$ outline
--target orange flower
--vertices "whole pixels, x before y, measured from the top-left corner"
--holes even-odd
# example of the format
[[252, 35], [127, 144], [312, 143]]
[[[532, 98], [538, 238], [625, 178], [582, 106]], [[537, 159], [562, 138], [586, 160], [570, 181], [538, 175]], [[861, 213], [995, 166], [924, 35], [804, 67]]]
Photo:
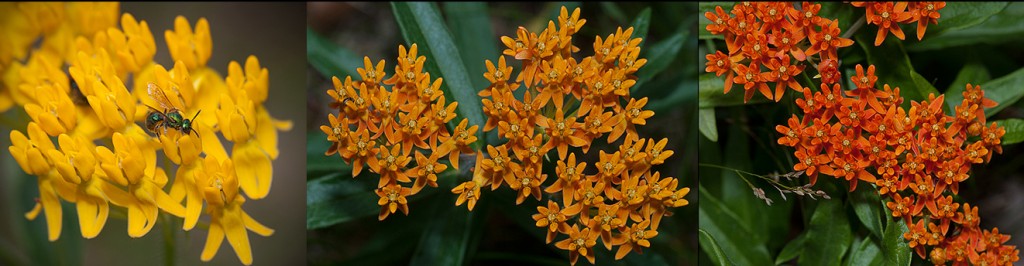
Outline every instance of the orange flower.
[[[908, 2], [879, 2], [875, 3], [871, 3], [866, 12], [867, 22], [879, 26], [874, 45], [879, 47], [889, 32], [901, 40], [905, 40], [905, 35], [897, 23], [902, 23], [912, 18], [913, 14], [906, 12]], [[922, 30], [920, 34], [924, 35]]]
[[[571, 117], [565, 118], [562, 110], [557, 108], [555, 118], [542, 118], [536, 122], [541, 127], [543, 127], [550, 138], [543, 148], [549, 150], [554, 148], [558, 150], [560, 160], [566, 158], [566, 155], [568, 146], [579, 147], [584, 145], [584, 141], [575, 130], [581, 126], [575, 121], [576, 117]], [[614, 130], [612, 134], [614, 135]]]
[[412, 187], [411, 194], [416, 194], [425, 186], [437, 187], [437, 174], [443, 172], [447, 169], [447, 165], [437, 162], [436, 153], [432, 154], [429, 158], [417, 151], [415, 154], [416, 162], [417, 166], [407, 172], [407, 175], [411, 177], [415, 177], [416, 179]]
[[717, 50], [716, 53], [706, 55], [707, 63], [705, 70], [707, 72], [714, 72], [718, 77], [726, 73], [724, 93], [728, 93], [732, 87], [734, 74], [735, 73], [732, 69], [732, 62], [729, 58], [729, 56]]
[[853, 44], [852, 39], [842, 38], [841, 35], [841, 31], [838, 27], [838, 20], [830, 20], [822, 18], [822, 32], [812, 32], [811, 34], [810, 41], [812, 45], [806, 53], [808, 56], [820, 53], [822, 53], [822, 58], [837, 58], [836, 52], [837, 48], [847, 47]]
[[548, 201], [547, 207], [541, 206], [537, 206], [538, 213], [531, 216], [536, 222], [537, 227], [547, 228], [546, 232], [546, 243], [550, 243], [558, 232], [565, 230], [567, 226], [565, 223], [567, 219], [567, 216], [576, 215], [573, 213], [566, 213], [567, 210], [560, 210], [558, 204], [553, 201]]
[[396, 213], [395, 212], [400, 209], [407, 216], [409, 211], [406, 196], [410, 194], [411, 190], [396, 184], [391, 184], [377, 189], [376, 193], [380, 198], [377, 205], [383, 206], [377, 218], [382, 221], [390, 214]]
[[556, 171], [558, 179], [550, 186], [544, 190], [548, 193], [556, 193], [562, 190], [563, 204], [567, 206], [573, 205], [573, 197], [576, 193], [574, 192], [580, 188], [580, 183], [583, 170], [586, 168], [586, 162], [581, 162], [577, 165], [575, 154], [571, 153], [570, 152], [568, 160], [558, 160], [557, 163]]
[[926, 30], [928, 24], [937, 24], [941, 14], [938, 11], [944, 8], [946, 4], [945, 2], [914, 2], [909, 4], [911, 5], [911, 10], [915, 10], [917, 12], [912, 12], [912, 20], [916, 20], [918, 22], [917, 31], [917, 36], [919, 40], [923, 39], [923, 36]]
[[622, 116], [622, 121], [615, 125], [612, 132], [609, 135], [608, 140], [609, 142], [617, 140], [624, 132], [634, 135], [637, 135], [635, 125], [646, 125], [646, 119], [653, 116], [655, 112], [648, 110], [642, 110], [648, 101], [647, 96], [638, 100], [631, 98], [626, 107], [618, 114]]
[[578, 259], [580, 255], [584, 256], [592, 265], [594, 262], [594, 254], [592, 248], [596, 244], [597, 234], [592, 233], [590, 228], [585, 228], [581, 230], [575, 225], [573, 225], [566, 230], [569, 237], [556, 243], [556, 247], [570, 252], [570, 261], [573, 266]]

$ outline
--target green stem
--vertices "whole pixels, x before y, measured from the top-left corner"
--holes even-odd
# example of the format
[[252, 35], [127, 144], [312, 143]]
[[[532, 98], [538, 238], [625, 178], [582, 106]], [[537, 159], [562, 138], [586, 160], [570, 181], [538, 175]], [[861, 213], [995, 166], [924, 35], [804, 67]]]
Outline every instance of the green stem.
[[849, 38], [855, 33], [864, 25], [866, 21], [866, 17], [865, 16], [861, 16], [856, 22], [841, 35], [842, 38]]
[[165, 265], [171, 266], [175, 265], [175, 232], [174, 227], [172, 223], [173, 219], [171, 219], [169, 215], [165, 214], [161, 214], [161, 217], [163, 217], [163, 229]]
[[697, 164], [703, 167], [708, 167], [715, 168], [723, 170], [732, 171], [736, 173], [747, 182], [753, 188], [752, 184], [743, 177], [743, 175], [747, 175], [757, 177], [770, 183], [788, 190], [793, 190], [794, 188], [781, 183], [771, 178], [761, 175], [741, 170], [729, 167], [712, 164], [702, 163]]

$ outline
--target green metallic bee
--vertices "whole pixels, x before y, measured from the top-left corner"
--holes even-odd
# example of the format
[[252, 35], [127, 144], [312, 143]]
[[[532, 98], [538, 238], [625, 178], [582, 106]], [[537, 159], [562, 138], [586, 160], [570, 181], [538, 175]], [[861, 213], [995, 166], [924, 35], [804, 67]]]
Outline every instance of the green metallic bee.
[[185, 134], [195, 133], [198, 138], [199, 134], [194, 128], [192, 123], [201, 111], [197, 112], [192, 119], [185, 119], [179, 110], [171, 104], [163, 90], [159, 86], [154, 83], [150, 82], [147, 87], [147, 94], [162, 107], [164, 111], [151, 107], [148, 107], [152, 110], [146, 116], [145, 123], [146, 127], [149, 131], [159, 135], [161, 133], [158, 129], [162, 129], [163, 134], [167, 133], [168, 128], [175, 130], [179, 130]]

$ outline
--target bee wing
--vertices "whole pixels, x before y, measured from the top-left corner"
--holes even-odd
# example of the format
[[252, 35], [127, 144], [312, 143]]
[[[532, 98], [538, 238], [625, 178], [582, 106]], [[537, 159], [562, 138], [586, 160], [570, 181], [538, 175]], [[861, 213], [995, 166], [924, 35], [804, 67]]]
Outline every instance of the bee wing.
[[147, 92], [152, 99], [157, 102], [160, 106], [166, 110], [172, 110], [176, 109], [171, 103], [167, 97], [164, 91], [159, 86], [152, 82], [149, 82], [147, 88]]

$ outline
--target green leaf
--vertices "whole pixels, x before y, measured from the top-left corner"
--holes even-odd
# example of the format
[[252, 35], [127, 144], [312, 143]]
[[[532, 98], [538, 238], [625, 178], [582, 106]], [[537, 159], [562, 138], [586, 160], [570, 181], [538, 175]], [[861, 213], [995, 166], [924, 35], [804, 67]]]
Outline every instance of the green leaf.
[[869, 238], [865, 238], [860, 240], [859, 244], [851, 246], [850, 254], [847, 258], [845, 265], [854, 266], [859, 266], [882, 265], [884, 258], [881, 251], [876, 243]]
[[307, 46], [307, 59], [312, 67], [325, 77], [337, 76], [344, 81], [344, 76], [349, 76], [360, 77], [356, 69], [362, 67], [363, 63], [362, 59], [352, 52], [347, 49], [338, 46], [329, 40], [321, 36], [310, 28], [307, 28], [307, 38], [306, 42]]
[[882, 217], [885, 217], [882, 209], [881, 200], [875, 188], [869, 184], [862, 182], [855, 191], [850, 194], [850, 200], [855, 213], [862, 224], [876, 237], [881, 238], [883, 229]]
[[[671, 92], [663, 97], [649, 97], [649, 102], [646, 107], [648, 109], [657, 113], [673, 110], [681, 109], [680, 107], [682, 102], [695, 100], [696, 94], [696, 90], [693, 86], [697, 85], [695, 81], [682, 79], [680, 78], [675, 88], [667, 89]], [[683, 109], [692, 110], [692, 107], [684, 106]], [[641, 98], [637, 95], [634, 95], [633, 98]], [[667, 86], [663, 86], [659, 88], [670, 88]]]
[[[1007, 2], [947, 2], [945, 7], [939, 11], [940, 17], [936, 24], [928, 25], [925, 36], [928, 37], [932, 34], [939, 35], [946, 31], [957, 30], [971, 27], [980, 24], [1001, 11], [1005, 9], [1008, 4]], [[914, 35], [908, 34], [908, 36], [916, 36], [916, 31]], [[926, 42], [931, 40], [922, 40]]]
[[750, 241], [750, 237], [759, 233], [752, 232], [746, 225], [746, 221], [742, 221], [737, 215], [718, 199], [706, 191], [702, 186], [698, 185], [699, 193], [698, 216], [700, 228], [719, 242], [722, 252], [733, 262], [737, 265], [768, 265], [771, 261], [767, 249], [763, 243], [756, 243]]
[[[453, 40], [452, 36], [443, 22], [436, 8], [432, 3], [418, 2], [392, 2], [393, 12], [405, 39], [409, 45], [418, 44], [419, 53], [428, 58], [425, 65], [426, 70], [437, 77], [444, 77], [442, 89], [448, 99], [459, 103], [456, 111], [460, 117], [468, 119], [470, 126], [475, 125], [482, 127], [485, 121], [477, 91], [472, 85], [466, 68]], [[479, 150], [483, 142], [478, 141], [470, 145], [475, 149]], [[477, 139], [483, 139], [483, 130], [477, 130]], [[460, 119], [453, 119], [449, 124], [454, 127]]]
[[852, 233], [846, 213], [840, 201], [836, 199], [822, 199], [818, 203], [814, 211], [807, 229], [807, 239], [805, 250], [798, 260], [798, 264], [803, 265], [838, 265], [841, 261], [841, 259], [851, 243], [852, 237]]
[[713, 142], [718, 142], [718, 133], [715, 112], [714, 108], [700, 108], [698, 114], [699, 130], [701, 134]]
[[963, 98], [962, 93], [968, 83], [977, 85], [991, 80], [991, 76], [986, 68], [983, 64], [976, 62], [969, 62], [961, 69], [948, 89], [944, 92], [947, 105], [949, 108], [953, 108], [957, 105], [961, 104]]
[[[937, 90], [928, 81], [915, 71], [903, 47], [902, 42], [894, 38], [887, 38], [885, 42], [880, 46], [875, 47], [872, 40], [867, 38], [865, 34], [857, 35], [857, 41], [867, 54], [868, 62], [876, 67], [876, 74], [879, 80], [875, 87], [882, 87], [883, 84], [888, 84], [892, 87], [900, 87], [902, 95], [908, 99], [917, 101], [926, 100], [930, 93], [938, 94]], [[909, 100], [905, 104], [909, 105]]]
[[894, 220], [890, 220], [885, 230], [881, 248], [886, 265], [910, 265], [912, 254], [911, 249], [903, 237], [904, 233], [908, 231], [908, 228], [901, 218]]
[[[634, 29], [633, 36], [635, 38], [641, 38], [646, 41], [648, 31], [650, 23], [651, 9], [650, 7], [646, 7], [639, 13], [633, 21], [631, 25]], [[641, 46], [642, 47], [644, 43], [642, 43]]]
[[606, 15], [614, 20], [618, 24], [623, 24], [626, 20], [626, 16], [618, 6], [618, 5], [613, 2], [600, 2], [600, 6]]
[[667, 68], [673, 61], [682, 57], [679, 53], [683, 45], [685, 37], [689, 31], [684, 27], [680, 27], [678, 31], [666, 39], [659, 42], [648, 48], [641, 50], [642, 57], [649, 61], [636, 72], [638, 77], [637, 84], [632, 88], [641, 88], [641, 84], [645, 83], [652, 78]]
[[[988, 17], [980, 23], [972, 26], [970, 22], [974, 22], [1005, 3], [985, 3], [987, 4], [964, 2], [959, 4], [980, 10], [964, 10], [964, 14], [956, 18], [963, 17], [963, 23], [958, 25], [955, 21], [961, 19], [954, 19], [954, 14], [950, 14], [945, 10], [950, 8], [955, 2], [947, 2], [947, 8], [940, 10], [941, 16], [937, 25], [930, 25], [924, 38], [921, 42], [915, 42], [908, 46], [908, 50], [917, 51], [932, 50], [979, 43], [994, 44], [1017, 41], [1024, 39], [1024, 23], [1020, 23], [1019, 17], [1024, 16], [1024, 3], [1015, 2], [1007, 5], [996, 13]], [[954, 22], [947, 26], [944, 20], [948, 14]], [[950, 27], [944, 31], [943, 27]]]
[[[699, 108], [705, 108], [744, 105], [743, 98], [744, 93], [742, 86], [734, 86], [727, 95], [724, 92], [725, 75], [721, 76], [717, 76], [713, 73], [704, 73], [699, 76], [698, 92], [699, 102]], [[763, 97], [753, 97], [747, 104], [766, 102], [768, 100]]]
[[1024, 89], [1021, 89], [1021, 84], [1024, 84], [1024, 68], [1020, 68], [1012, 73], [980, 85], [985, 92], [985, 97], [994, 101], [999, 105], [985, 110], [986, 117], [990, 117], [1001, 110], [1017, 102], [1024, 96]]
[[702, 229], [698, 229], [699, 237], [699, 245], [702, 249], [711, 258], [714, 265], [724, 266], [733, 264], [724, 253], [715, 238], [706, 231]]
[[710, 12], [715, 13], [716, 7], [721, 6], [723, 10], [727, 13], [731, 10], [735, 2], [698, 2], [698, 14], [700, 17], [698, 24], [698, 39], [702, 40], [707, 39], [724, 39], [723, 35], [714, 35], [707, 31], [706, 28], [707, 25], [711, 24], [711, 22], [705, 15], [706, 12]]
[[[979, 85], [985, 93], [984, 96], [996, 102], [997, 106], [985, 110], [986, 117], [990, 117], [994, 114], [1005, 108], [1014, 104], [1024, 96], [1024, 90], [1020, 89], [1020, 84], [1024, 84], [1024, 67], [997, 79], [986, 82]], [[961, 93], [964, 88], [962, 86], [959, 91], [954, 91], [951, 87], [951, 92], [947, 92], [946, 97], [947, 105], [954, 106], [962, 103], [963, 97]]]
[[351, 173], [351, 165], [347, 163], [337, 154], [330, 156], [325, 155], [326, 150], [330, 147], [331, 143], [327, 141], [327, 136], [318, 130], [307, 133], [307, 161], [306, 166], [307, 180], [315, 179], [331, 173], [336, 173], [347, 174]]
[[1001, 145], [1005, 146], [1018, 143], [1024, 141], [1024, 120], [1020, 119], [1007, 119], [995, 121], [998, 125], [1005, 128], [1006, 132], [1001, 141]]
[[378, 213], [381, 207], [377, 203], [378, 197], [371, 186], [367, 186], [364, 182], [356, 182], [347, 174], [335, 174], [308, 182], [306, 192], [307, 196], [306, 203], [307, 212], [306, 219], [306, 229], [316, 229], [359, 218], [368, 217]]
[[796, 258], [801, 254], [803, 254], [805, 249], [805, 245], [808, 233], [805, 231], [796, 238], [786, 244], [780, 252], [775, 261], [775, 265], [781, 265], [786, 262], [790, 261]]
[[464, 64], [469, 72], [469, 76], [474, 88], [486, 88], [490, 83], [484, 78], [485, 66], [485, 60], [489, 59], [493, 61], [500, 55], [497, 48], [489, 17], [487, 3], [483, 2], [444, 2], [443, 5], [448, 27], [450, 28]]
[[[410, 265], [463, 265], [467, 251], [474, 220], [475, 212], [470, 212], [466, 209], [454, 207], [450, 200], [438, 200], [434, 209], [435, 216], [427, 222], [427, 226], [411, 261]], [[452, 199], [450, 195], [444, 198]]]

